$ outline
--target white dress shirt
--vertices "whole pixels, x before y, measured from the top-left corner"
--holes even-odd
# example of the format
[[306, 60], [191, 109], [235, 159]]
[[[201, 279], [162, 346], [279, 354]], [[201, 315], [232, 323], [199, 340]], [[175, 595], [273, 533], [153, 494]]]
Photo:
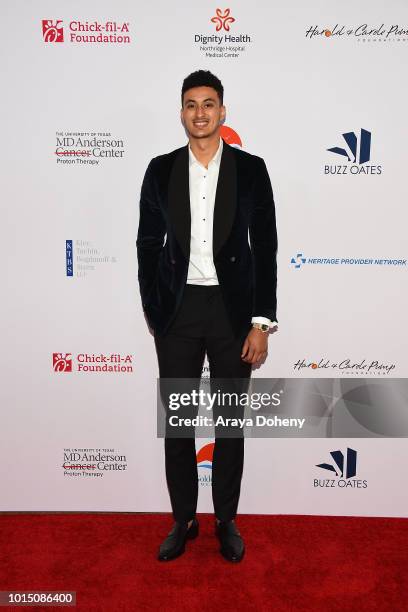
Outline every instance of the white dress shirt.
[[[189, 143], [188, 147], [189, 155], [189, 184], [191, 223], [190, 256], [187, 280], [187, 284], [212, 285], [219, 285], [218, 279], [213, 259], [213, 225], [215, 198], [224, 139], [220, 138], [219, 146], [214, 156], [208, 164], [208, 169], [198, 161], [194, 155]], [[271, 323], [270, 319], [260, 316], [252, 317], [252, 322], [266, 323], [270, 326], [277, 325]]]

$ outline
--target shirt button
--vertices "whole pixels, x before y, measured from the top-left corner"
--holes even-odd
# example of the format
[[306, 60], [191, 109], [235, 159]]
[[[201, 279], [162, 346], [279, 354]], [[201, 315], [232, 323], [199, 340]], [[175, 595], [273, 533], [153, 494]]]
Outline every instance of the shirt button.
[[237, 257], [233, 256], [231, 258], [230, 256], [230, 261], [233, 262], [235, 262], [236, 258]]

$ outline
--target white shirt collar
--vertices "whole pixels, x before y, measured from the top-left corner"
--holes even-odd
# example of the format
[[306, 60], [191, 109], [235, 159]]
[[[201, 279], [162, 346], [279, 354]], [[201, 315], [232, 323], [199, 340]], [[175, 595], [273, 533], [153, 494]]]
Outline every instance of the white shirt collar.
[[[223, 149], [223, 140], [220, 136], [220, 141], [219, 146], [214, 156], [210, 161], [209, 163], [213, 162], [219, 166]], [[193, 153], [190, 146], [190, 142], [188, 145], [189, 157], [189, 166], [190, 166], [195, 163], [200, 163], [196, 158]]]

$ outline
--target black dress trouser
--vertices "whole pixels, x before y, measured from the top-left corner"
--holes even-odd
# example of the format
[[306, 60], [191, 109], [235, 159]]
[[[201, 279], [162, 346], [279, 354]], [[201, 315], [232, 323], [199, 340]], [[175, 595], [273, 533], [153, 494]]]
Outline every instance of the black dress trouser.
[[[249, 379], [251, 374], [251, 365], [241, 359], [242, 346], [251, 326], [250, 322], [239, 337], [234, 336], [224, 304], [219, 285], [210, 286], [186, 284], [181, 305], [174, 321], [167, 333], [163, 337], [155, 333], [155, 342], [158, 358], [160, 378], [200, 378], [206, 352], [208, 359], [211, 378], [232, 378]], [[165, 437], [165, 458], [166, 476], [174, 518], [178, 522], [186, 522], [195, 517], [198, 495], [198, 478], [195, 442], [194, 438], [175, 438]], [[239, 499], [244, 457], [244, 437], [215, 437], [212, 476], [212, 492], [215, 515], [220, 521], [229, 521], [235, 518]]]

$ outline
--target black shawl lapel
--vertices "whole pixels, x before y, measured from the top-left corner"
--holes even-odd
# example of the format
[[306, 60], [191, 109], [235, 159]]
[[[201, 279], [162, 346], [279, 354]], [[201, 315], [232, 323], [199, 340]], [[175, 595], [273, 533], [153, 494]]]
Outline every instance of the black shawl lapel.
[[237, 181], [236, 162], [233, 148], [224, 141], [219, 172], [215, 201], [213, 232], [213, 256], [215, 258], [224, 242], [226, 241], [231, 230], [236, 212], [237, 198]]
[[[215, 200], [213, 228], [213, 256], [215, 257], [230, 233], [236, 212], [237, 198], [237, 176], [235, 155], [231, 146], [224, 142], [219, 171]], [[188, 144], [180, 150], [176, 157], [170, 175], [168, 189], [168, 206], [169, 218], [173, 227], [175, 235], [186, 258], [189, 259], [190, 251], [191, 219], [189, 189], [189, 165]]]
[[189, 167], [188, 144], [181, 149], [174, 162], [170, 175], [168, 189], [168, 211], [170, 220], [174, 230], [175, 235], [186, 258], [189, 259], [190, 247], [191, 221], [189, 187]]

